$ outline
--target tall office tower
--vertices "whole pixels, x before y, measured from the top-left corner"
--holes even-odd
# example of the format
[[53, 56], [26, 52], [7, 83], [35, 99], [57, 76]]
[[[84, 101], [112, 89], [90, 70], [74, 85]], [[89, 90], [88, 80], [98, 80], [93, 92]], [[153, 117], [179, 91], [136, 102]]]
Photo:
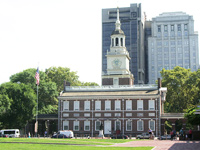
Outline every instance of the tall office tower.
[[[145, 76], [144, 49], [144, 33], [141, 10], [141, 4], [130, 4], [130, 7], [127, 7], [119, 8], [119, 16], [121, 24], [121, 28], [124, 32], [126, 40], [125, 44], [130, 57], [129, 65], [131, 73], [134, 75], [134, 83], [137, 84], [143, 84], [145, 83], [145, 79], [144, 74]], [[117, 18], [117, 8], [111, 8], [107, 9], [102, 9], [102, 76], [109, 75], [109, 73], [107, 70], [107, 60], [106, 56], [109, 51], [110, 51], [111, 43], [111, 31], [115, 30], [115, 22]]]
[[152, 21], [146, 21], [146, 17], [145, 15], [144, 30], [144, 44], [145, 58], [145, 82], [148, 83], [149, 83], [148, 74], [149, 74], [148, 71], [148, 38], [151, 37], [151, 25]]
[[187, 68], [185, 69], [191, 68], [191, 71], [196, 71], [199, 66], [199, 60], [198, 37], [198, 33], [194, 31], [194, 22], [193, 17], [186, 14], [182, 12], [173, 12], [169, 13], [164, 13], [159, 15], [159, 16], [152, 19], [152, 36], [148, 38], [148, 65], [149, 83], [152, 84], [160, 77], [160, 72], [163, 68], [167, 69], [172, 69], [176, 66]]

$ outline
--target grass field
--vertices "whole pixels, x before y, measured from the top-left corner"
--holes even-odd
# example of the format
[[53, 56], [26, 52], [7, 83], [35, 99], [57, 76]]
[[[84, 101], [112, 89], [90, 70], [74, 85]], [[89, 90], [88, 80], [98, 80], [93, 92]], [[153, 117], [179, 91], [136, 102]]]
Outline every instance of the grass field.
[[128, 142], [133, 140], [127, 140], [119, 139], [115, 140], [109, 139], [49, 139], [23, 138], [0, 138], [0, 150], [14, 150], [12, 149], [19, 150], [67, 150], [102, 150], [100, 149], [109, 150], [150, 150], [154, 147], [109, 147], [112, 145], [116, 143], [123, 143]]

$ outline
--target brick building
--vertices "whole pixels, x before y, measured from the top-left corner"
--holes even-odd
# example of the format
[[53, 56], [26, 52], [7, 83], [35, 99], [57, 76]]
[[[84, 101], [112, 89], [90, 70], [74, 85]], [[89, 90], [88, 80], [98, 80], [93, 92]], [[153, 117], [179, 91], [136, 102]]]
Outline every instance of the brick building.
[[102, 74], [102, 87], [72, 87], [69, 85], [65, 86], [63, 93], [58, 97], [59, 101], [58, 108], [59, 108], [58, 115], [58, 130], [73, 130], [77, 136], [85, 135], [89, 135], [93, 137], [99, 135], [100, 128], [104, 130], [104, 135], [107, 136], [120, 133], [134, 136], [142, 132], [147, 132], [150, 127], [153, 130], [156, 136], [161, 135], [161, 113], [164, 112], [163, 109], [167, 88], [161, 87], [161, 82], [159, 79], [158, 85], [134, 85], [134, 76], [129, 70], [129, 65], [130, 57], [125, 45], [125, 35], [121, 28], [121, 24], [119, 18], [119, 9], [117, 9], [117, 19], [115, 25], [115, 29], [111, 35], [111, 42], [110, 49], [107, 53], [107, 69], [106, 73]]
[[97, 136], [99, 133], [101, 123], [103, 125], [104, 135], [107, 136], [115, 134], [119, 132], [123, 134], [135, 136], [135, 135], [143, 132], [147, 132], [149, 127], [152, 129], [157, 136], [161, 134], [161, 117], [163, 103], [165, 99], [166, 89], [155, 85], [150, 85], [146, 86], [122, 86], [116, 87], [112, 86], [92, 87], [74, 87], [66, 86], [62, 96], [59, 96], [59, 103], [58, 126], [58, 130], [73, 130], [76, 135], [79, 136], [86, 134], [93, 136]]

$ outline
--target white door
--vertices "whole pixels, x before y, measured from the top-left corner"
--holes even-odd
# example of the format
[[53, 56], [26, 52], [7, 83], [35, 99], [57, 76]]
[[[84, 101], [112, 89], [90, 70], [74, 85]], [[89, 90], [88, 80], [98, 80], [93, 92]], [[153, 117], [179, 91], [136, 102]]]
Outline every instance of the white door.
[[111, 121], [104, 121], [104, 134], [111, 134]]

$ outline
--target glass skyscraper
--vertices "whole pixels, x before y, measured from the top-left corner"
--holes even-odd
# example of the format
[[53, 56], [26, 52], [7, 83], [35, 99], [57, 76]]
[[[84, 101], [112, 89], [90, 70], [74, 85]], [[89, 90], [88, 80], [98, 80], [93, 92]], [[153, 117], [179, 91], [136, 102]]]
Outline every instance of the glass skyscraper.
[[[126, 42], [125, 44], [128, 51], [131, 59], [129, 64], [131, 73], [134, 75], [134, 83], [137, 84], [144, 84], [145, 82], [145, 62], [144, 56], [145, 58], [144, 47], [144, 33], [142, 16], [141, 9], [141, 4], [130, 4], [130, 7], [127, 7], [119, 8], [119, 16], [121, 24], [121, 29], [123, 30], [126, 37]], [[108, 9], [102, 9], [102, 75], [108, 74], [107, 73], [107, 59], [106, 57], [107, 51], [110, 51], [111, 39], [110, 37], [112, 32], [115, 28], [115, 23], [117, 16], [117, 8], [110, 8]]]

